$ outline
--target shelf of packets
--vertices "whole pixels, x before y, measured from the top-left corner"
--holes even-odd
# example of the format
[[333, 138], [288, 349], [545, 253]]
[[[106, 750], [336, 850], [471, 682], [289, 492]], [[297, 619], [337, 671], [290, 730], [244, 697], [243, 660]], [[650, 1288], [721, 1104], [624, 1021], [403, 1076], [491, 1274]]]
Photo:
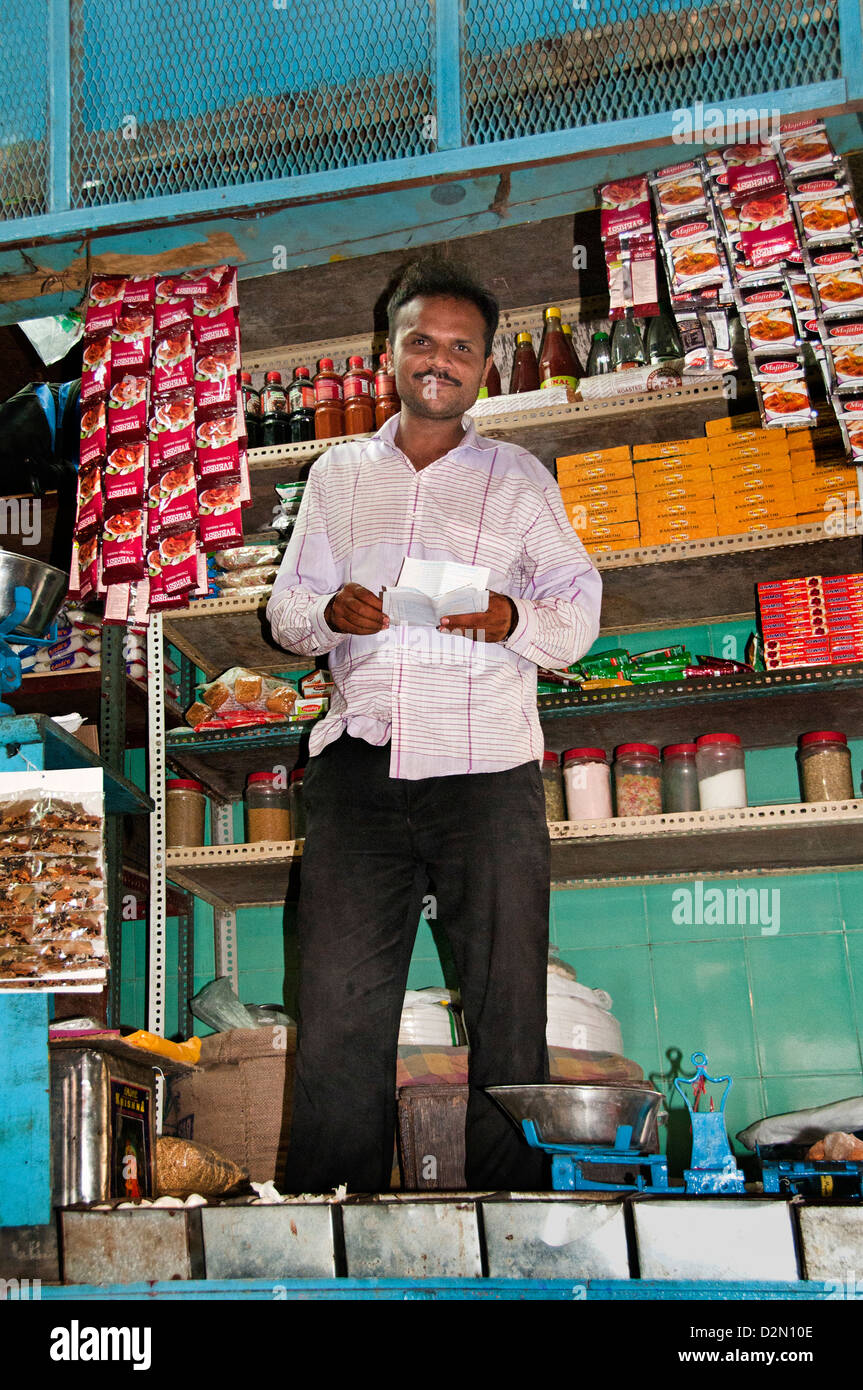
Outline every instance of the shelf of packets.
[[748, 415], [708, 421], [703, 436], [654, 443], [620, 446], [557, 458], [557, 475], [567, 514], [588, 551], [650, 547], [717, 536], [741, 534], [799, 524], [824, 523], [829, 534], [831, 516], [845, 517], [849, 493], [856, 499], [857, 473], [847, 460], [836, 425], [797, 431], [761, 427], [759, 415]]

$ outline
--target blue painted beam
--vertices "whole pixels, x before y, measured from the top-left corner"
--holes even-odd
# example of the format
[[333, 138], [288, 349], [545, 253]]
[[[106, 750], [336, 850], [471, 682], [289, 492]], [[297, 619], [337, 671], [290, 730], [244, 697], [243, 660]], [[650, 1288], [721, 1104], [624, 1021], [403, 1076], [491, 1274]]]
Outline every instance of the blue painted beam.
[[436, 37], [435, 60], [436, 120], [437, 124], [436, 145], [438, 151], [453, 150], [463, 145], [462, 122], [461, 49], [462, 45], [460, 0], [435, 0], [435, 27]]
[[0, 992], [0, 1054], [3, 1072], [0, 1087], [0, 1226], [46, 1225], [51, 1217], [48, 1025], [48, 994], [10, 994]]
[[48, 68], [49, 88], [49, 129], [50, 151], [49, 176], [49, 200], [52, 214], [59, 215], [71, 207], [71, 94], [70, 71], [70, 0], [49, 0], [49, 64]]
[[837, 1296], [834, 1284], [815, 1282], [749, 1281], [745, 1282], [613, 1280], [478, 1279], [360, 1279], [347, 1277], [329, 1280], [189, 1280], [102, 1286], [80, 1285], [41, 1285], [41, 1301], [184, 1301], [251, 1299], [257, 1301], [366, 1300], [381, 1301], [562, 1301], [571, 1304], [575, 1301], [823, 1301]]
[[[535, 165], [546, 160], [565, 160], [650, 145], [670, 144], [679, 113], [667, 110], [650, 116], [624, 119], [505, 141], [446, 150], [417, 157], [231, 187], [216, 188], [140, 201], [112, 204], [0, 223], [0, 249], [17, 245], [34, 245], [43, 238], [71, 238], [111, 228], [138, 226], [145, 222], [186, 220], [208, 214], [250, 215], [274, 206], [340, 197], [380, 187], [460, 176], [521, 165]], [[837, 108], [849, 102], [846, 81], [841, 79], [778, 91], [741, 95], [730, 101], [717, 100], [715, 105], [724, 114], [750, 105], [789, 114]]]

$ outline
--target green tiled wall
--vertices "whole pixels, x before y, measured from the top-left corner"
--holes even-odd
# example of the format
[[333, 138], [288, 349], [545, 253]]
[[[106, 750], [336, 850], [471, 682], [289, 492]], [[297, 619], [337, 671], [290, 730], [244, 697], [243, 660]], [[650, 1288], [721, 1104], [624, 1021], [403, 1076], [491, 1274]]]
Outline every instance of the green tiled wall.
[[[766, 890], [771, 896], [763, 900], [771, 920], [717, 921], [681, 921], [679, 887], [695, 892], [694, 883], [557, 890], [552, 893], [550, 938], [584, 984], [608, 990], [622, 1028], [625, 1052], [667, 1093], [674, 1075], [691, 1073], [690, 1053], [705, 1050], [713, 1074], [729, 1072], [735, 1077], [726, 1112], [731, 1135], [761, 1116], [863, 1093], [863, 872], [795, 874], [705, 883], [704, 888]], [[285, 1000], [290, 1010], [296, 978], [289, 906], [238, 914], [240, 996], [246, 1003]], [[729, 624], [602, 638], [594, 650], [622, 645], [634, 650], [686, 640], [693, 652], [743, 658], [749, 624]], [[794, 748], [748, 751], [747, 778], [752, 805], [799, 800]], [[143, 1024], [146, 984], [143, 924], [128, 924], [124, 940], [123, 1022]], [[409, 975], [409, 988], [444, 984], [444, 973], [431, 925], [421, 920]], [[196, 910], [195, 989], [214, 977], [212, 911], [203, 903]], [[685, 1116], [675, 1098], [669, 1124], [669, 1149], [677, 1166], [687, 1155]], [[168, 1030], [176, 1017], [176, 927], [169, 924]], [[863, 767], [863, 740], [851, 744], [856, 787]], [[682, 727], [681, 740], [705, 730]]]

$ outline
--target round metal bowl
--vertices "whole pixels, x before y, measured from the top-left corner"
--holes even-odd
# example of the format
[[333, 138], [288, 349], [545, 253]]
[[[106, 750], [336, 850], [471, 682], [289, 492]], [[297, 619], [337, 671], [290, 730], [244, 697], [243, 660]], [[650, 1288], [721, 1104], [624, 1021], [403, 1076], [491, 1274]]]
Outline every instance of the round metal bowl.
[[631, 1147], [652, 1153], [658, 1148], [657, 1115], [664, 1096], [649, 1085], [551, 1082], [543, 1084], [484, 1087], [521, 1131], [521, 1120], [528, 1119], [534, 1122], [541, 1141], [548, 1144], [587, 1144], [613, 1146], [619, 1125], [632, 1126]]
[[16, 586], [27, 586], [31, 591], [32, 601], [25, 619], [18, 624], [14, 632], [33, 637], [44, 636], [56, 617], [68, 590], [68, 575], [38, 560], [0, 550], [0, 620], [11, 613], [14, 607]]

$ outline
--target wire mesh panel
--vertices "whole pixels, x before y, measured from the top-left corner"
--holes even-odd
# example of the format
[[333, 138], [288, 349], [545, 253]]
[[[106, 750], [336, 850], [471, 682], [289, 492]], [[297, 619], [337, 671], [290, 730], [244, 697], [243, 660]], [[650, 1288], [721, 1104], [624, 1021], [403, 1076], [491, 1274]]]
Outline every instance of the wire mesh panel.
[[840, 76], [838, 4], [795, 0], [621, 0], [612, 4], [591, 0], [464, 0], [463, 55], [463, 95], [466, 143], [481, 144], [682, 109], [695, 105], [806, 85]]
[[47, 210], [50, 155], [48, 61], [48, 10], [46, 5], [34, 5], [32, 0], [5, 0], [0, 7], [0, 52], [3, 56], [2, 100], [0, 104], [0, 219], [11, 219], [37, 215]]
[[104, 0], [72, 0], [71, 78], [72, 134], [72, 206], [97, 205], [263, 181], [420, 155], [434, 148], [434, 25], [429, 0], [408, 0], [393, 6], [389, 0], [363, 0], [363, 4], [324, 9], [287, 0], [236, 0], [227, 4], [202, 4], [197, 0], [133, 0], [105, 5]]

